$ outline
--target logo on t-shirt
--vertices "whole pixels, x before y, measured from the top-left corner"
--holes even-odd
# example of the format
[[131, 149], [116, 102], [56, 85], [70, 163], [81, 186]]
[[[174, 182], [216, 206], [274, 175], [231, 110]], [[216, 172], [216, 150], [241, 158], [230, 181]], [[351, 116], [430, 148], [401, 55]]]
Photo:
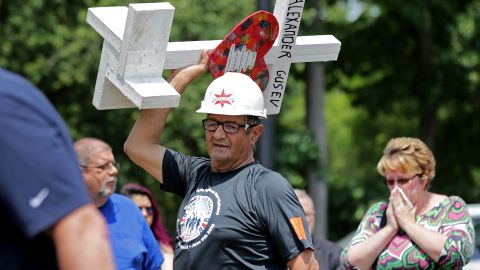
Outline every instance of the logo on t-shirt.
[[33, 198], [32, 196], [29, 200], [29, 205], [33, 208], [37, 208], [42, 204], [49, 194], [49, 192], [50, 192], [48, 188], [42, 188]]
[[207, 238], [216, 225], [211, 222], [212, 215], [218, 215], [220, 210], [221, 201], [217, 193], [210, 189], [198, 189], [193, 197], [192, 197], [184, 208], [184, 212], [178, 223], [178, 230], [181, 240], [180, 247], [183, 249], [188, 249], [197, 246]]

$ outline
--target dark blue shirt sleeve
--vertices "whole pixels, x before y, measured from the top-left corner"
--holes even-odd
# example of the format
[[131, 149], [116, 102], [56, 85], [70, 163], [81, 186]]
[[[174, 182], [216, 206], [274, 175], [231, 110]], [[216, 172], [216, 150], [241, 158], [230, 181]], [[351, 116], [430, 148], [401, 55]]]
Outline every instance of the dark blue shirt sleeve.
[[65, 125], [56, 111], [43, 94], [18, 76], [9, 75], [0, 70], [0, 126], [2, 130], [0, 134], [0, 201], [11, 217], [29, 239], [53, 225], [66, 215], [77, 208], [90, 202], [76, 157], [73, 150], [72, 142]]

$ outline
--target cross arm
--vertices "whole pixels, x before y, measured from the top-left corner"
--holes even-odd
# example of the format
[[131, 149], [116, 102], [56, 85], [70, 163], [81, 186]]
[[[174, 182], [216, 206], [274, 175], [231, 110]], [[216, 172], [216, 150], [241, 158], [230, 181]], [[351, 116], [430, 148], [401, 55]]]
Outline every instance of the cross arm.
[[[301, 36], [296, 38], [296, 43], [293, 47], [292, 57], [284, 60], [292, 63], [305, 62], [332, 61], [337, 59], [340, 50], [341, 42], [332, 35], [316, 35], [312, 36]], [[198, 63], [202, 51], [208, 49], [214, 49], [222, 40], [211, 40], [209, 41], [196, 41], [174, 42], [169, 42], [167, 46], [166, 58], [164, 68], [167, 69], [175, 69]], [[282, 60], [274, 56], [281, 54], [281, 49], [278, 45], [274, 45], [269, 53], [266, 55], [265, 60], [267, 64], [274, 64]]]

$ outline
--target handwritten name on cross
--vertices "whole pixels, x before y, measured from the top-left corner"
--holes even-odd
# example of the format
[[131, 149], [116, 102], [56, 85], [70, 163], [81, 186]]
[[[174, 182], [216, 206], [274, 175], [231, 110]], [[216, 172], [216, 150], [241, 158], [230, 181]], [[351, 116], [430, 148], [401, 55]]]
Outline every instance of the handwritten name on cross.
[[[215, 48], [222, 40], [175, 42], [168, 42], [171, 27], [173, 19], [174, 7], [169, 3], [155, 3], [131, 4], [127, 7], [101, 7], [88, 9], [87, 21], [104, 39], [102, 52], [93, 100], [94, 106], [99, 110], [137, 107], [141, 109], [175, 107], [179, 105], [180, 95], [161, 76], [164, 69], [176, 69], [197, 63], [203, 50]], [[265, 104], [268, 114], [279, 114], [291, 63], [329, 61], [337, 59], [341, 43], [331, 35], [301, 36], [297, 38], [304, 2], [300, 0], [276, 0], [274, 14], [279, 23], [280, 33], [274, 45], [265, 58], [270, 74], [270, 80], [264, 92]], [[251, 58], [256, 56], [253, 52], [241, 52], [233, 56], [237, 59], [226, 64], [233, 71], [240, 71], [251, 66]]]

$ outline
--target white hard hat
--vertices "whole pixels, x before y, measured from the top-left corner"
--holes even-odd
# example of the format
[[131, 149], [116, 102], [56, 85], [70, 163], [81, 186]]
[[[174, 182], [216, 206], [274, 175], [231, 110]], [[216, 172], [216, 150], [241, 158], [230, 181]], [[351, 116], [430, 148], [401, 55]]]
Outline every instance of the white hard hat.
[[201, 107], [195, 112], [200, 113], [228, 115], [246, 115], [257, 116], [262, 118], [266, 118], [266, 110], [264, 106], [264, 100], [262, 91], [256, 83], [248, 76], [242, 73], [228, 72], [223, 75], [215, 79], [207, 88], [204, 99], [201, 103]]

